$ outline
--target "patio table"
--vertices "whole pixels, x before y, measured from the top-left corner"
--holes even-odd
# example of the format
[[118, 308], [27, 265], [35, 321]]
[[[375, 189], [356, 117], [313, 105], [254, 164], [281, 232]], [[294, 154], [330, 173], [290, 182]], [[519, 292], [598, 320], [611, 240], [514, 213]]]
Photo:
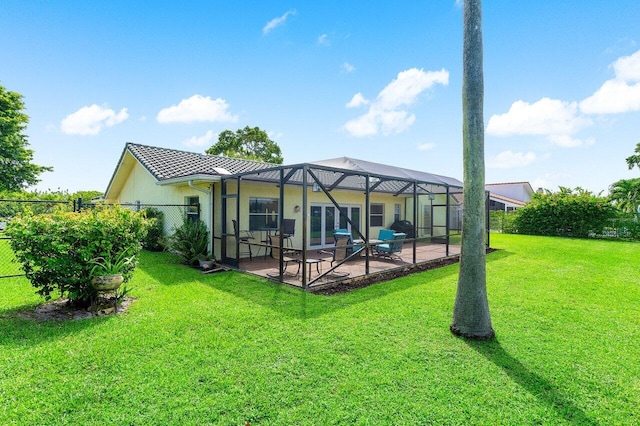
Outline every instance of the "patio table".
[[[319, 259], [307, 258], [305, 263], [309, 265], [309, 271], [307, 279], [310, 279], [311, 275], [312, 265], [315, 263], [318, 274], [322, 273], [321, 272], [321, 264], [326, 260], [324, 259]], [[302, 259], [300, 259], [299, 262], [302, 263]]]
[[[369, 242], [367, 246], [367, 250], [370, 250], [374, 245], [385, 243], [385, 241], [383, 240], [375, 239], [371, 238], [373, 239], [369, 239]], [[354, 245], [364, 245], [365, 241], [362, 239], [356, 239], [353, 241]]]

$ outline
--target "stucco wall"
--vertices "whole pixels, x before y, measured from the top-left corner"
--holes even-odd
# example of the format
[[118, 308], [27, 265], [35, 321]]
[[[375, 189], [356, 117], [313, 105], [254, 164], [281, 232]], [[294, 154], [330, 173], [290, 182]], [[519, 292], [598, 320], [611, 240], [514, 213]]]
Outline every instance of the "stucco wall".
[[[167, 204], [184, 205], [188, 197], [199, 196], [200, 206], [200, 218], [210, 229], [211, 225], [210, 219], [211, 215], [210, 201], [208, 195], [191, 188], [186, 184], [178, 186], [158, 185], [146, 169], [136, 162], [126, 179], [119, 193], [112, 199], [107, 201], [115, 201], [123, 204], [140, 202], [140, 204], [163, 205]], [[184, 218], [179, 207], [166, 207], [161, 209], [165, 214], [164, 230], [166, 235], [171, 234], [175, 226], [180, 226]], [[207, 186], [199, 185], [201, 189], [208, 190]]]

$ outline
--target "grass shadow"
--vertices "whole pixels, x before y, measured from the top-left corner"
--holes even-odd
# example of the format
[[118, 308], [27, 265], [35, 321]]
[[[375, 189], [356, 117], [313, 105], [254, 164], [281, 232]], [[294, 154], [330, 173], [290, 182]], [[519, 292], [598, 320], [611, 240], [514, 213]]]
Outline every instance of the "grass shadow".
[[540, 375], [530, 370], [519, 361], [504, 350], [497, 339], [483, 341], [475, 340], [467, 340], [466, 343], [488, 360], [500, 368], [516, 383], [538, 399], [543, 403], [552, 408], [559, 414], [569, 423], [577, 425], [597, 425], [597, 422], [589, 418], [585, 412], [575, 404], [557, 388], [553, 386], [550, 382]]
[[38, 305], [29, 304], [26, 305], [0, 310], [0, 347], [5, 346], [9, 347], [20, 346], [36, 346], [43, 342], [62, 339], [70, 335], [76, 334], [88, 328], [97, 326], [108, 320], [109, 322], [111, 316], [103, 316], [61, 321], [55, 320], [38, 320], [28, 317]]
[[295, 288], [256, 276], [244, 274], [240, 272], [224, 272], [208, 282], [212, 287], [254, 304], [270, 309], [287, 316], [300, 319], [317, 317], [349, 307], [400, 292], [425, 283], [430, 278], [416, 279], [431, 276], [433, 280], [445, 278], [457, 274], [459, 270], [455, 264], [445, 267], [431, 270], [378, 283], [341, 294], [331, 295], [322, 295], [309, 293], [299, 288]]

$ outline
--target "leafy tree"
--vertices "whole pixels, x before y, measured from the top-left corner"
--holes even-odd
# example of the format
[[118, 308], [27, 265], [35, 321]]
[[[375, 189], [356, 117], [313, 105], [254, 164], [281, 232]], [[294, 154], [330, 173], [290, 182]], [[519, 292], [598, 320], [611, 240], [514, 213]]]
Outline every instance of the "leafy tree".
[[635, 213], [640, 205], [640, 178], [634, 178], [636, 179], [620, 180], [614, 183], [610, 187], [610, 198], [620, 210], [626, 213]]
[[33, 157], [33, 151], [28, 148], [27, 136], [23, 133], [28, 123], [28, 116], [23, 112], [25, 108], [21, 94], [7, 90], [0, 85], [0, 190], [15, 191], [21, 190], [28, 186], [36, 184], [39, 180], [37, 176], [46, 171], [51, 171], [52, 167], [39, 166], [32, 163]]
[[632, 156], [626, 158], [626, 161], [628, 166], [630, 170], [636, 165], [639, 169], [640, 167], [640, 144], [639, 142], [636, 146], [635, 151], [633, 151], [637, 154], [631, 155]]
[[463, 32], [464, 36], [463, 59], [463, 134], [464, 202], [462, 228], [462, 241], [459, 277], [452, 321], [450, 329], [454, 334], [467, 338], [488, 339], [494, 336], [490, 315], [486, 290], [486, 272], [485, 223], [486, 219], [485, 204], [485, 185], [483, 104], [484, 91], [483, 74], [483, 54], [481, 20], [481, 0], [464, 0]]
[[217, 155], [222, 154], [231, 157], [280, 164], [284, 161], [280, 147], [274, 141], [270, 140], [266, 132], [257, 127], [251, 128], [247, 126], [243, 129], [239, 129], [234, 132], [227, 130], [220, 133], [218, 138], [218, 142], [205, 151], [208, 154]]

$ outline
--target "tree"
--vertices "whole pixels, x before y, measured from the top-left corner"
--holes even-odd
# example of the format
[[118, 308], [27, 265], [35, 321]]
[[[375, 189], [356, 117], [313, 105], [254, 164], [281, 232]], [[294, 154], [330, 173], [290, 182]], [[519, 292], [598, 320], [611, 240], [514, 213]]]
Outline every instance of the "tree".
[[23, 112], [25, 108], [21, 94], [7, 90], [0, 85], [0, 190], [11, 191], [18, 191], [39, 182], [38, 176], [45, 171], [51, 171], [52, 167], [39, 166], [32, 163], [33, 157], [33, 151], [28, 148], [27, 136], [23, 133], [28, 123], [28, 116]]
[[492, 327], [486, 290], [486, 258], [485, 237], [486, 233], [484, 143], [483, 106], [484, 87], [483, 80], [483, 55], [481, 21], [481, 0], [464, 0], [463, 39], [463, 134], [464, 202], [462, 228], [462, 241], [459, 276], [452, 322], [450, 329], [454, 334], [467, 338], [488, 339], [494, 337], [494, 331]]
[[626, 161], [630, 171], [636, 165], [639, 169], [640, 167], [640, 144], [639, 142], [636, 146], [635, 151], [633, 151], [637, 154], [631, 155], [632, 156], [626, 158]]
[[640, 178], [634, 178], [636, 179], [620, 180], [614, 183], [610, 187], [610, 198], [620, 210], [626, 213], [635, 213], [640, 205]]
[[247, 126], [243, 129], [238, 129], [235, 133], [229, 130], [225, 130], [219, 134], [218, 142], [205, 151], [208, 154], [217, 155], [222, 154], [231, 157], [267, 162], [278, 164], [282, 164], [284, 160], [279, 146], [274, 141], [270, 140], [266, 132], [257, 127], [251, 128]]

